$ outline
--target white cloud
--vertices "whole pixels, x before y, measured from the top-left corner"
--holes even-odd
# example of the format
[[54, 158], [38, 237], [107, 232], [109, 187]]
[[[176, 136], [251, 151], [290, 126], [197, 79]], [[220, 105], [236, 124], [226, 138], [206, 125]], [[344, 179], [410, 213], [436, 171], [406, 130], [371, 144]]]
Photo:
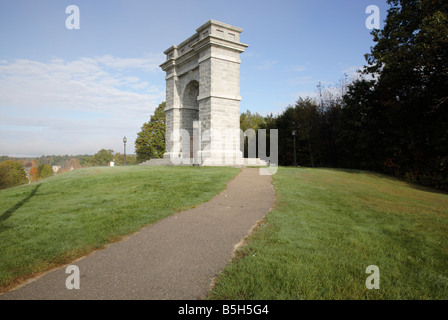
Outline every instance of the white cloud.
[[362, 70], [362, 67], [358, 66], [351, 66], [346, 68], [341, 72], [345, 75], [347, 75], [348, 79], [349, 80], [353, 80], [363, 78], [363, 76], [357, 71]]
[[98, 57], [95, 60], [107, 67], [122, 69], [137, 68], [143, 70], [147, 72], [154, 72], [158, 70], [160, 62], [163, 62], [163, 55], [159, 54], [155, 55], [149, 55], [143, 58], [121, 58], [113, 57], [109, 55]]
[[313, 84], [317, 84], [317, 83], [313, 78], [312, 76], [300, 76], [302, 77], [297, 77], [289, 79], [288, 82], [291, 84], [296, 85]]
[[255, 67], [257, 68], [255, 69], [264, 70], [268, 70], [274, 67], [277, 63], [277, 61], [271, 60], [266, 60], [264, 61], [263, 61]]
[[159, 103], [165, 99], [164, 80], [163, 73], [157, 74], [158, 64], [163, 58], [158, 60], [156, 55], [140, 58], [120, 58], [109, 56], [90, 58], [81, 58], [70, 62], [56, 58], [46, 63], [32, 60], [19, 59], [12, 61], [0, 60], [0, 132], [0, 149], [3, 154], [54, 154], [65, 153], [72, 154], [97, 152], [101, 147], [121, 148], [120, 143], [114, 146], [102, 145], [116, 140], [121, 142], [122, 135], [127, 135], [131, 140]]
[[[53, 60], [49, 63], [45, 63], [27, 60], [17, 60], [8, 64], [0, 65], [0, 106], [11, 108], [25, 108], [54, 107], [73, 110], [102, 110], [107, 109], [113, 111], [124, 108], [136, 109], [143, 109], [152, 106], [165, 96], [161, 89], [157, 92], [143, 93], [138, 90], [148, 87], [149, 83], [136, 76], [125, 76], [115, 73], [113, 69], [100, 66], [97, 59], [85, 59], [69, 62], [61, 60]], [[144, 60], [142, 59], [120, 59], [124, 60]], [[121, 62], [121, 67], [127, 64]]]
[[286, 67], [286, 70], [292, 72], [302, 72], [306, 70], [306, 67], [302, 65], [291, 65]]
[[373, 79], [377, 80], [378, 76], [377, 75], [372, 78], [373, 77], [369, 74], [370, 75], [363, 74], [358, 72], [360, 69], [362, 72], [363, 68], [364, 67], [356, 66], [350, 66], [341, 71], [347, 75], [349, 82], [351, 81], [364, 79], [368, 80], [372, 80]]
[[362, 67], [356, 66], [352, 66], [348, 67], [343, 70], [342, 69], [343, 74], [348, 74], [346, 75], [350, 76], [357, 73], [357, 71]]

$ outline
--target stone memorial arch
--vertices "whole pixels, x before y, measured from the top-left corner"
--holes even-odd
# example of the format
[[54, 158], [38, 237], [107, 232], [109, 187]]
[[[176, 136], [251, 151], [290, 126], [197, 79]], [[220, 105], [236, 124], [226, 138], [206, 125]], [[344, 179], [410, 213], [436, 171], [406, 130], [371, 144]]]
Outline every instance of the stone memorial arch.
[[210, 20], [197, 29], [195, 34], [178, 45], [174, 45], [165, 51], [166, 59], [160, 66], [166, 73], [166, 135], [165, 139], [166, 151], [162, 159], [152, 159], [142, 164], [150, 165], [267, 165], [265, 161], [258, 158], [244, 159], [242, 150], [244, 138], [240, 130], [240, 55], [249, 46], [240, 42], [240, 35], [242, 29], [214, 20]]
[[[178, 45], [174, 45], [165, 51], [166, 61], [160, 66], [166, 73], [166, 152], [163, 159], [193, 158], [200, 154], [200, 165], [217, 165], [224, 164], [224, 157], [233, 164], [242, 158], [239, 138], [235, 137], [232, 143], [224, 142], [230, 131], [239, 132], [240, 106], [240, 55], [248, 46], [240, 42], [241, 29], [218, 21], [210, 20], [197, 29], [195, 34]], [[201, 139], [193, 142], [194, 123]], [[189, 140], [185, 135], [188, 131]], [[195, 148], [194, 142], [199, 143]], [[184, 151], [189, 150], [189, 154]]]

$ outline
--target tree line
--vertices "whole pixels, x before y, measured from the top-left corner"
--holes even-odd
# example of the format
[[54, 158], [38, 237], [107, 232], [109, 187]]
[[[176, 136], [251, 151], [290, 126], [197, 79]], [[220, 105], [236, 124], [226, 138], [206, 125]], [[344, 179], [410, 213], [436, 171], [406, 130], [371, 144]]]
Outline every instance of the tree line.
[[280, 115], [266, 117], [262, 128], [279, 130], [279, 165], [291, 165], [293, 158], [293, 141], [292, 130], [296, 130], [297, 164], [305, 166], [326, 166], [344, 168], [364, 169], [387, 173], [412, 182], [448, 190], [448, 2], [423, 0], [389, 0], [390, 7], [384, 29], [372, 31], [375, 44], [365, 56], [367, 64], [359, 71], [359, 76], [351, 81], [344, 80], [337, 86], [324, 88], [320, 83], [317, 87], [317, 99], [299, 98], [295, 104], [287, 107]]
[[[119, 166], [124, 164], [124, 154], [116, 153], [110, 149], [102, 149], [93, 155], [59, 155], [43, 156], [36, 158], [17, 158], [6, 156], [0, 156], [0, 189], [2, 189], [40, 180], [55, 175], [81, 168], [96, 166], [108, 166], [112, 161], [115, 165]], [[126, 164], [130, 165], [137, 164], [137, 160], [136, 155], [126, 155]]]

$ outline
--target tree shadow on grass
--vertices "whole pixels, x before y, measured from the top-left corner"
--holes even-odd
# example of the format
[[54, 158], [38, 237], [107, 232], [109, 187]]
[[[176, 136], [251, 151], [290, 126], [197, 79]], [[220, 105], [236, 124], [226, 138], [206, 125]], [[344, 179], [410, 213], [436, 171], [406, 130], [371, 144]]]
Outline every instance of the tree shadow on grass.
[[21, 207], [33, 197], [36, 193], [41, 185], [42, 184], [37, 184], [28, 196], [4, 212], [2, 214], [0, 217], [0, 222], [2, 222], [6, 220], [17, 210]]

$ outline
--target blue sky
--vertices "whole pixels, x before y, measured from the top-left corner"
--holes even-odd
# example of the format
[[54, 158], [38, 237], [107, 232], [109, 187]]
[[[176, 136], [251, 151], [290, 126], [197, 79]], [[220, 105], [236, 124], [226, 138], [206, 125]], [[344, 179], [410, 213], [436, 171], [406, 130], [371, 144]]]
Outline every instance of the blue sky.
[[[244, 29], [240, 41], [250, 45], [241, 56], [241, 111], [249, 110], [264, 115], [271, 113], [277, 114], [301, 97], [313, 96], [318, 81], [327, 86], [333, 85], [365, 64], [364, 56], [373, 44], [370, 32], [364, 24], [368, 16], [365, 12], [369, 5], [379, 6], [381, 20], [385, 19], [388, 7], [386, 1], [364, 0], [274, 0], [225, 0], [173, 0], [169, 1], [135, 0], [69, 0], [1, 0], [0, 8], [0, 155], [23, 156], [35, 156], [57, 154], [92, 154], [103, 148], [123, 152], [122, 136], [128, 137], [127, 152], [133, 152], [136, 135], [160, 102], [165, 100], [164, 72], [158, 67], [165, 59], [163, 51], [193, 35], [196, 29], [210, 19], [221, 21]], [[68, 5], [77, 5], [80, 12], [80, 29], [67, 30], [65, 22], [69, 15], [65, 12]]]

